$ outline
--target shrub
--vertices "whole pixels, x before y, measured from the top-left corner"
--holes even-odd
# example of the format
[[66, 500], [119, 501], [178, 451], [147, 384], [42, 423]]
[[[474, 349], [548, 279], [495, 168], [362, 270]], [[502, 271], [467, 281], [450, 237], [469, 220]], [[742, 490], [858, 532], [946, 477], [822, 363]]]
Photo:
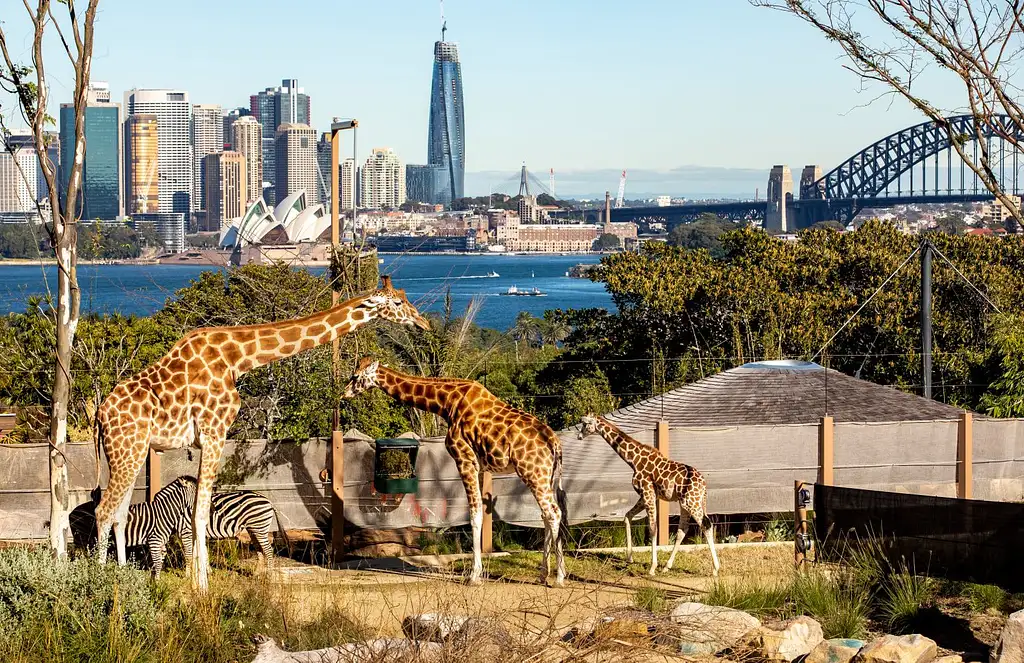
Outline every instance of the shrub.
[[968, 600], [971, 610], [977, 612], [983, 612], [990, 609], [1004, 611], [1009, 598], [1008, 593], [1000, 587], [993, 585], [985, 585], [969, 584], [964, 589], [963, 594]]
[[928, 577], [915, 575], [904, 565], [888, 576], [882, 588], [879, 606], [881, 616], [892, 630], [902, 631], [910, 627], [921, 608], [927, 606], [934, 594], [934, 585]]
[[759, 616], [782, 614], [787, 604], [789, 598], [791, 587], [785, 583], [737, 582], [716, 581], [709, 589], [704, 599], [705, 604], [734, 608]]
[[[84, 557], [70, 561], [55, 562], [47, 549], [10, 548], [0, 551], [0, 659], [7, 660], [19, 656], [27, 659], [48, 660], [58, 657], [74, 660], [135, 660], [145, 650], [157, 612], [158, 602], [149, 581], [148, 574], [131, 567], [121, 567], [115, 564], [99, 564], [94, 557]], [[109, 658], [95, 659], [96, 652], [105, 652]]]
[[821, 624], [825, 638], [862, 638], [866, 635], [869, 618], [870, 593], [855, 582], [855, 577], [845, 570], [841, 570], [829, 575], [816, 570], [806, 576], [799, 577], [793, 582], [792, 593], [797, 613], [813, 615]]
[[389, 479], [400, 479], [411, 478], [413, 475], [413, 468], [410, 459], [409, 454], [404, 451], [397, 449], [386, 449], [380, 453], [381, 469], [381, 473]]
[[633, 603], [636, 608], [654, 613], [659, 613], [664, 612], [667, 606], [667, 596], [664, 589], [656, 587], [643, 587], [638, 589], [634, 596]]

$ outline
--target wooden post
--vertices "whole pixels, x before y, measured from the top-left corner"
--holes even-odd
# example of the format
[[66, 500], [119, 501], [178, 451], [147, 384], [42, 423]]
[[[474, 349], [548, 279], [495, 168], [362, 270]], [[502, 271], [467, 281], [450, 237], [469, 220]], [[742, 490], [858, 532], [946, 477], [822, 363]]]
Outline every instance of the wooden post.
[[162, 488], [161, 475], [161, 457], [156, 451], [150, 448], [147, 461], [147, 500], [152, 502], [157, 492]]
[[485, 471], [481, 473], [481, 492], [483, 504], [482, 536], [481, 553], [489, 553], [493, 552], [493, 477], [491, 472]]
[[[662, 546], [671, 544], [671, 539], [669, 529], [669, 502], [659, 499], [657, 503], [657, 541], [652, 541], [652, 546], [657, 545]], [[667, 421], [659, 421], [656, 425], [655, 437], [657, 450], [667, 457], [670, 457], [669, 438], [669, 426]]]
[[821, 418], [819, 423], [818, 450], [818, 475], [817, 479], [818, 483], [826, 485], [833, 485], [834, 459], [834, 423], [832, 417], [826, 415]]
[[806, 556], [805, 552], [801, 548], [801, 538], [807, 534], [807, 512], [801, 501], [800, 496], [801, 491], [805, 486], [804, 482], [797, 480], [794, 487], [794, 506], [795, 528], [794, 545], [795, 565], [796, 571], [801, 571], [805, 570]]
[[344, 555], [344, 455], [344, 432], [335, 429], [332, 433], [331, 470], [331, 498], [332, 558], [335, 563], [339, 563]]
[[961, 499], [971, 499], [973, 495], [973, 469], [972, 465], [973, 451], [973, 416], [971, 412], [965, 411], [960, 414], [958, 428], [957, 451], [957, 497]]

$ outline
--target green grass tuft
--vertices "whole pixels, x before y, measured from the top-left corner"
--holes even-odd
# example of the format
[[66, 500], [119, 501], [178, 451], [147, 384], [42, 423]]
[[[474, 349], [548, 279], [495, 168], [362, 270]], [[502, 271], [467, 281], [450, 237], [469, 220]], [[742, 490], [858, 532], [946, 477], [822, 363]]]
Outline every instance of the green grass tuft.
[[666, 611], [668, 604], [668, 600], [667, 595], [664, 589], [656, 587], [642, 587], [636, 591], [633, 599], [633, 603], [636, 608], [654, 613], [661, 613]]

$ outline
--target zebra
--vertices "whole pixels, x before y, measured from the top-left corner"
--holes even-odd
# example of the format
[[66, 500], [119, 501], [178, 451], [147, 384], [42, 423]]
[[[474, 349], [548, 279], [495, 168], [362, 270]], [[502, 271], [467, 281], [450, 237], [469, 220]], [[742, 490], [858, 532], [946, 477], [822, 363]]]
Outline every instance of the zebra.
[[[162, 569], [166, 546], [171, 536], [176, 533], [181, 537], [186, 559], [191, 559], [193, 542], [191, 516], [195, 504], [197, 482], [193, 476], [181, 476], [158, 491], [151, 502], [135, 504], [130, 507], [126, 529], [126, 546], [148, 546], [154, 578], [158, 578]], [[214, 539], [235, 538], [244, 528], [258, 545], [258, 554], [270, 569], [274, 555], [270, 539], [271, 526], [277, 514], [271, 502], [264, 495], [251, 491], [236, 491], [213, 494], [207, 535]], [[290, 548], [290, 542], [279, 517], [277, 530]]]

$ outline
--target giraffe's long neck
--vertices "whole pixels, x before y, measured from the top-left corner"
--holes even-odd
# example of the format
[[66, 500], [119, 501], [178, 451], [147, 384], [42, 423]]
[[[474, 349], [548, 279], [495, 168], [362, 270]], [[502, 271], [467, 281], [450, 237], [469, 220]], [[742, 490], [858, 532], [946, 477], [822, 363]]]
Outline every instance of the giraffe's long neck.
[[602, 437], [625, 462], [635, 469], [635, 464], [639, 457], [640, 445], [639, 443], [627, 435], [615, 425], [599, 416], [598, 420], [597, 431]]
[[252, 326], [219, 328], [205, 331], [214, 344], [218, 342], [217, 332], [226, 332], [227, 338], [239, 344], [241, 352], [240, 357], [231, 352], [228, 357], [237, 371], [242, 372], [277, 361], [330, 342], [355, 330], [377, 316], [376, 307], [368, 304], [366, 296], [360, 296], [341, 303], [330, 309], [301, 318]]
[[398, 402], [439, 415], [450, 423], [457, 413], [462, 399], [462, 392], [456, 389], [462, 381], [439, 378], [431, 378], [412, 376], [380, 365], [378, 369], [378, 386]]

